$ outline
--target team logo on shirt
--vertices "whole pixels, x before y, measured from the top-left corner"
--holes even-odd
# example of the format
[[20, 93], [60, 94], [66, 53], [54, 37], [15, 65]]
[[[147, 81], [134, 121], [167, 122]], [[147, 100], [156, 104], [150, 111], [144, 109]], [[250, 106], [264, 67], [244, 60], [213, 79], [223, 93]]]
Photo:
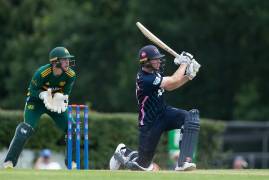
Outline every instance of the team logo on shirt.
[[64, 81], [63, 81], [59, 83], [59, 86], [63, 86], [67, 83]]
[[154, 81], [153, 80], [153, 85], [157, 85], [161, 82], [161, 78], [160, 77], [156, 77]]
[[32, 104], [28, 104], [27, 107], [28, 110], [33, 110], [34, 109], [34, 105]]

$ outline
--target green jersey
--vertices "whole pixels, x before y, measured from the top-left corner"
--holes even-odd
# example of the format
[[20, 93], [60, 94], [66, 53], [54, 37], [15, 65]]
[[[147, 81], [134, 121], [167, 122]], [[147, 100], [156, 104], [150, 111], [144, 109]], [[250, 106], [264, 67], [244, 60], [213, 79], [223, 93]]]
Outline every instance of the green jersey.
[[49, 88], [53, 89], [52, 90], [52, 94], [57, 92], [62, 93], [66, 95], [70, 95], [76, 76], [75, 71], [70, 68], [69, 67], [68, 71], [64, 72], [59, 76], [55, 76], [53, 73], [52, 67], [50, 64], [46, 64], [38, 69], [33, 76], [28, 89], [28, 93], [27, 95], [34, 98], [39, 98], [39, 96], [40, 92], [45, 91]]

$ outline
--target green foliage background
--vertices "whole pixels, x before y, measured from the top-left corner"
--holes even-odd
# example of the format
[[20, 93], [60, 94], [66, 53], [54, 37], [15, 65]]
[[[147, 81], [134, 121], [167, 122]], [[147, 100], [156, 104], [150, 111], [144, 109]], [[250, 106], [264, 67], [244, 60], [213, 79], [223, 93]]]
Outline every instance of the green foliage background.
[[[56, 46], [66, 46], [72, 54], [76, 55], [78, 78], [73, 92], [72, 101], [79, 103], [89, 102], [95, 110], [106, 112], [136, 112], [135, 87], [134, 82], [138, 68], [137, 55], [138, 49], [149, 43], [138, 30], [135, 25], [135, 21], [140, 21], [165, 42], [179, 52], [185, 50], [193, 53], [202, 66], [197, 78], [179, 90], [167, 94], [167, 101], [174, 106], [186, 109], [199, 108], [203, 117], [229, 120], [233, 119], [250, 120], [266, 120], [269, 115], [269, 99], [267, 95], [269, 88], [267, 80], [269, 54], [267, 50], [269, 46], [269, 1], [263, 0], [258, 1], [254, 0], [203, 0], [175, 0], [159, 1], [149, 0], [145, 1], [139, 0], [28, 0], [22, 1], [14, 0], [0, 0], [0, 78], [0, 107], [8, 109], [23, 109], [25, 96], [29, 81], [34, 71], [40, 66], [48, 62], [48, 52]], [[171, 56], [167, 55], [167, 74], [171, 74], [177, 68], [173, 65]]]

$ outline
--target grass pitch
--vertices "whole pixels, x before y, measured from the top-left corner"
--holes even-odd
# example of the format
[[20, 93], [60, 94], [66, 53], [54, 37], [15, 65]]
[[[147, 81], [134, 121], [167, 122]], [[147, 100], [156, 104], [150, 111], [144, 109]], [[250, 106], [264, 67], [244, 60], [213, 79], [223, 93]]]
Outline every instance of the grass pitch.
[[14, 169], [8, 170], [0, 169], [0, 179], [3, 180], [178, 180], [240, 180], [269, 180], [269, 170], [199, 170], [187, 172], [162, 171], [156, 172], [145, 172], [123, 171], [118, 171], [96, 170], [88, 170], [74, 171], [62, 170], [58, 171], [34, 170], [28, 170]]

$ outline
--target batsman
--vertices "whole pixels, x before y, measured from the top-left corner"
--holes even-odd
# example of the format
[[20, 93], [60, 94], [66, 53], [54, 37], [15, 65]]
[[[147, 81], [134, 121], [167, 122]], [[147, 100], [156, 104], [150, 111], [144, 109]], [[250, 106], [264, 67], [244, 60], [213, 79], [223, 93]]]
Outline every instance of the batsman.
[[68, 103], [68, 99], [75, 81], [76, 75], [73, 69], [71, 69], [75, 62], [74, 58], [65, 47], [56, 47], [50, 51], [49, 55], [49, 59], [50, 63], [40, 67], [34, 74], [30, 82], [27, 95], [24, 111], [24, 118], [23, 122], [19, 123], [15, 131], [15, 134], [11, 142], [5, 159], [3, 164], [4, 168], [12, 168], [16, 166], [19, 157], [27, 140], [32, 136], [38, 124], [41, 115], [45, 113], [49, 115], [54, 121], [59, 129], [66, 133], [67, 132], [68, 116], [67, 109]]
[[155, 46], [149, 45], [140, 49], [139, 54], [139, 58], [140, 68], [137, 74], [136, 83], [136, 94], [138, 105], [139, 114], [138, 118], [139, 122], [139, 135], [138, 139], [139, 141], [138, 151], [134, 151], [127, 147], [122, 143], [118, 145], [113, 155], [110, 160], [110, 170], [117, 170], [122, 166], [129, 169], [134, 170], [151, 171], [158, 170], [158, 166], [153, 161], [153, 159], [157, 145], [163, 132], [175, 129], [180, 129], [183, 125], [184, 129], [182, 140], [179, 144], [180, 148], [180, 154], [175, 171], [184, 171], [196, 169], [196, 164], [192, 161], [197, 142], [200, 127], [199, 112], [196, 108], [189, 111], [177, 108], [167, 105], [163, 98], [165, 90], [168, 91], [172, 91], [181, 87], [190, 80], [194, 79], [199, 70], [200, 65], [193, 57], [190, 53], [183, 52], [174, 59], [174, 62], [178, 67], [172, 76], [163, 76], [164, 57]]

